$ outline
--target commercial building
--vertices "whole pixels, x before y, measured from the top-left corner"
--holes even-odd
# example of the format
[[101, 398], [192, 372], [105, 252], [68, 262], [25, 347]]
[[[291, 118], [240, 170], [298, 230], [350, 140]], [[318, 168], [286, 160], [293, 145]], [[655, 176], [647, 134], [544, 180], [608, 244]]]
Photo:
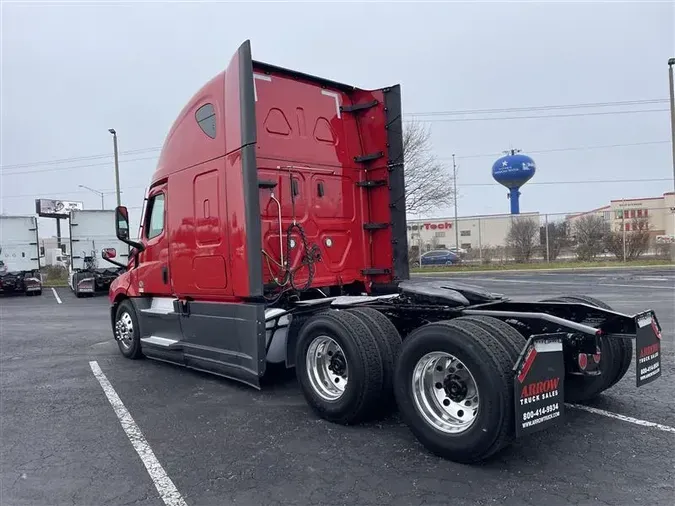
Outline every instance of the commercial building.
[[[675, 193], [668, 192], [658, 197], [615, 199], [605, 206], [584, 212], [572, 214], [558, 214], [522, 213], [517, 215], [505, 214], [458, 217], [457, 222], [459, 248], [466, 250], [476, 250], [506, 246], [508, 233], [514, 220], [534, 220], [541, 228], [541, 233], [545, 234], [546, 224], [561, 223], [567, 222], [568, 233], [573, 234], [574, 224], [584, 216], [599, 215], [614, 232], [625, 229], [628, 233], [636, 226], [636, 222], [646, 223], [654, 243], [675, 242]], [[414, 219], [408, 220], [408, 243], [411, 248], [426, 251], [433, 249], [453, 249], [456, 243], [455, 222], [453, 217]], [[545, 240], [538, 233], [535, 238], [537, 245]]]
[[659, 197], [620, 199], [612, 200], [609, 205], [589, 211], [568, 216], [567, 221], [572, 225], [584, 216], [595, 214], [602, 217], [613, 231], [631, 231], [636, 225], [640, 227], [647, 227], [652, 237], [658, 242], [672, 242], [675, 238], [675, 192], [667, 192]]
[[[465, 250], [475, 250], [505, 245], [509, 230], [514, 220], [523, 220], [530, 219], [539, 224], [541, 219], [539, 213], [522, 213], [518, 215], [505, 214], [458, 217], [457, 223], [459, 247]], [[434, 249], [450, 249], [455, 247], [456, 241], [455, 225], [454, 218], [440, 218], [434, 219], [408, 220], [408, 242], [410, 247], [419, 248], [423, 251]], [[538, 234], [535, 241], [539, 241]]]

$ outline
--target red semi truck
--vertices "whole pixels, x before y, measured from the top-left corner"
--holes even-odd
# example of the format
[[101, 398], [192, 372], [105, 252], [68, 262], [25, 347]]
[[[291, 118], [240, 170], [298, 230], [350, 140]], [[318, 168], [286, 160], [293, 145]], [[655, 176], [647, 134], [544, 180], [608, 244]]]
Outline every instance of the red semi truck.
[[[614, 385], [628, 372], [633, 354], [650, 353], [635, 361], [637, 387], [660, 377], [660, 325], [651, 309], [631, 315], [616, 312], [600, 301], [581, 295], [534, 302], [519, 301], [452, 281], [410, 281], [407, 252], [401, 100], [400, 86], [366, 90], [252, 60], [249, 41], [240, 46], [225, 70], [203, 86], [184, 107], [169, 132], [148, 191], [138, 240], [130, 240], [127, 208], [116, 208], [116, 234], [132, 248], [126, 270], [110, 285], [111, 325], [121, 353], [128, 358], [148, 357], [238, 380], [258, 388], [270, 363], [294, 367], [303, 396], [318, 416], [335, 423], [351, 424], [384, 416], [396, 407], [414, 434], [428, 449], [448, 459], [469, 463], [489, 458], [515, 438], [549, 426], [563, 418], [565, 401], [585, 401]], [[114, 262], [114, 251], [106, 250], [103, 256]]]

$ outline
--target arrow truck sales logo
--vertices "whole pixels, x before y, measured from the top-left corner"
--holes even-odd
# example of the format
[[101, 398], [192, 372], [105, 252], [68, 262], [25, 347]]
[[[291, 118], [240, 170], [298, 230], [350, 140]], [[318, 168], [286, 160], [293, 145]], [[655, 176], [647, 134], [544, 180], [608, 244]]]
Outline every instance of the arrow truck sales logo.
[[661, 373], [661, 331], [652, 313], [640, 314], [636, 319], [636, 386], [639, 387], [651, 382], [660, 377]]
[[514, 388], [514, 393], [516, 424], [516, 432], [518, 436], [547, 428], [562, 418], [563, 412], [564, 387], [563, 380], [565, 373], [561, 339], [557, 337], [542, 336], [537, 338], [531, 338], [526, 354], [519, 359], [515, 369]]

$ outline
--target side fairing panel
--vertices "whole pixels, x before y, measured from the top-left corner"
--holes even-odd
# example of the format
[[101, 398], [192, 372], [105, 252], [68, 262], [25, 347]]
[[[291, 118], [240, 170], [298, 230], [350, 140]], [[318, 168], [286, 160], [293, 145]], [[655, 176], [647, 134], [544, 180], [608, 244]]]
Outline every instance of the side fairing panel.
[[[196, 299], [225, 300], [257, 298], [262, 294], [261, 248], [255, 153], [255, 114], [253, 102], [253, 84], [249, 43], [244, 43], [230, 61], [225, 72], [212, 80], [195, 95], [180, 117], [181, 123], [174, 126], [165, 146], [158, 171], [160, 175], [165, 171], [169, 181], [168, 187], [173, 200], [170, 211], [172, 281], [174, 292], [179, 298], [188, 297]], [[214, 106], [214, 119], [205, 133], [198, 123], [200, 108], [210, 104]], [[175, 159], [163, 154], [176, 151]], [[185, 152], [193, 154], [193, 159], [185, 158]], [[177, 159], [182, 164], [176, 167]]]

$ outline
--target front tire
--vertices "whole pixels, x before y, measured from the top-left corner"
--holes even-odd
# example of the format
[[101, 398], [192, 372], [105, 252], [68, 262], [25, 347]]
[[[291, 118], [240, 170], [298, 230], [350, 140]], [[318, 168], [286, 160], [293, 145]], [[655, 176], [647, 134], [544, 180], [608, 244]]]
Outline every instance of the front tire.
[[297, 378], [302, 392], [308, 404], [318, 416], [332, 422], [345, 425], [358, 423], [376, 417], [379, 413], [379, 398], [383, 388], [384, 376], [382, 360], [376, 339], [371, 331], [358, 316], [347, 311], [330, 310], [310, 317], [302, 327], [298, 335], [295, 361]]
[[456, 462], [471, 463], [487, 459], [509, 443], [514, 431], [513, 385], [511, 369], [513, 365], [512, 352], [494, 336], [479, 326], [460, 317], [454, 320], [427, 324], [412, 332], [404, 341], [395, 376], [395, 393], [401, 416], [418, 440], [432, 453]]
[[116, 313], [113, 331], [122, 355], [130, 359], [137, 359], [142, 357], [140, 338], [139, 326], [135, 308], [129, 299], [124, 299], [118, 306]]

